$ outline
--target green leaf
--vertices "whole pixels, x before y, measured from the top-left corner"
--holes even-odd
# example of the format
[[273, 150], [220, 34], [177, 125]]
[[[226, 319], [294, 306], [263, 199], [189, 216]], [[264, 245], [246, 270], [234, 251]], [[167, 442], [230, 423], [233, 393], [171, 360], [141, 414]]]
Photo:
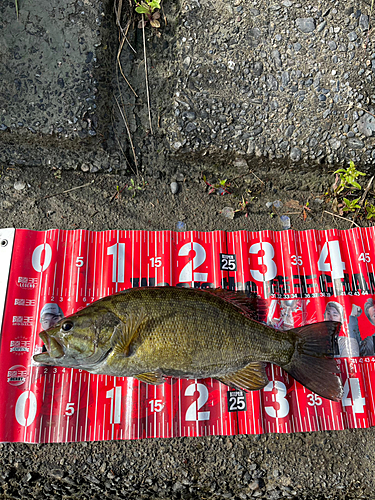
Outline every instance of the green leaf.
[[135, 9], [137, 13], [141, 14], [145, 14], [149, 13], [149, 8], [148, 8], [141, 6], [137, 6], [139, 7], [135, 7], [137, 8]]
[[356, 181], [352, 180], [349, 182], [355, 187], [359, 189], [361, 189], [361, 187]]
[[227, 179], [223, 179], [225, 180], [220, 180], [219, 182], [221, 186], [225, 186]]
[[339, 169], [334, 172], [335, 174], [338, 173], [342, 172], [346, 172], [346, 170], [344, 169]]
[[160, 2], [156, 0], [151, 0], [153, 1], [147, 3], [149, 4], [151, 11], [153, 11], [155, 9], [160, 9]]

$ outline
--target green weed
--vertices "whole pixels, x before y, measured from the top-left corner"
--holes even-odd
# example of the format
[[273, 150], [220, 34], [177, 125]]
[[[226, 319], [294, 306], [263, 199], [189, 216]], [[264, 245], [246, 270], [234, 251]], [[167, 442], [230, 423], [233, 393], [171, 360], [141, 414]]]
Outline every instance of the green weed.
[[209, 183], [205, 175], [203, 175], [203, 180], [210, 189], [209, 188], [208, 194], [211, 194], [215, 192], [219, 195], [230, 194], [229, 188], [229, 184], [227, 184], [227, 179], [217, 181], [219, 182], [215, 184], [213, 184]]
[[374, 217], [375, 217], [375, 207], [374, 205], [367, 202], [366, 203], [365, 207], [366, 211], [366, 219], [370, 219]]
[[340, 184], [335, 188], [334, 193], [336, 195], [340, 194], [344, 189], [350, 189], [351, 186], [357, 189], [361, 189], [360, 184], [355, 180], [360, 176], [364, 176], [367, 174], [357, 171], [355, 165], [353, 161], [350, 161], [350, 166], [346, 170], [342, 168], [335, 171], [334, 173], [340, 175]]
[[360, 209], [361, 207], [358, 203], [360, 199], [360, 197], [356, 199], [351, 201], [346, 198], [343, 198], [343, 201], [345, 205], [343, 208], [343, 212], [347, 211], [349, 212], [353, 212], [357, 209]]
[[132, 177], [130, 180], [130, 185], [127, 185], [127, 190], [131, 192], [132, 193], [132, 197], [134, 198], [136, 194], [136, 192], [141, 190], [145, 187], [147, 183], [142, 179], [142, 183], [138, 183], [136, 184]]
[[156, 10], [161, 8], [159, 0], [145, 0], [139, 1], [135, 0], [136, 6], [135, 11], [140, 14], [142, 14], [145, 16], [139, 23], [137, 27], [142, 28], [148, 21], [152, 27], [157, 28], [161, 27], [159, 22], [160, 16], [160, 12]]

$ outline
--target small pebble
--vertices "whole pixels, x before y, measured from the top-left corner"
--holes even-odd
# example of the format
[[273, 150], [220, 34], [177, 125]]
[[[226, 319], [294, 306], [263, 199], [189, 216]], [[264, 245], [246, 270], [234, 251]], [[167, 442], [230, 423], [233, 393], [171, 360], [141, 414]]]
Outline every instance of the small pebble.
[[229, 207], [224, 207], [220, 213], [225, 217], [229, 219], [233, 219], [234, 217], [234, 212], [233, 208]]
[[281, 216], [280, 217], [280, 222], [283, 230], [285, 230], [290, 229], [291, 225], [289, 216], [283, 215]]
[[187, 227], [186, 223], [182, 221], [178, 221], [176, 224], [176, 231], [186, 231]]
[[172, 194], [177, 194], [177, 193], [179, 190], [179, 186], [177, 182], [173, 181], [170, 185], [170, 187]]
[[23, 181], [16, 181], [14, 184], [14, 189], [18, 190], [18, 191], [22, 190], [26, 187], [26, 183]]

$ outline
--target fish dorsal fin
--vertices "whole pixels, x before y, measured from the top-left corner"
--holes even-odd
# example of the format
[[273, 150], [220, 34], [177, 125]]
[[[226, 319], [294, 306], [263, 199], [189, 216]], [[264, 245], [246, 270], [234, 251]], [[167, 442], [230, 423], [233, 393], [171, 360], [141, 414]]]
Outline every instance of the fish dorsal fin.
[[219, 379], [223, 383], [230, 386], [234, 386], [239, 388], [252, 391], [253, 390], [260, 390], [268, 384], [269, 380], [266, 374], [265, 369], [265, 363], [261, 362], [251, 362], [244, 368], [238, 371], [229, 374]]
[[263, 299], [254, 293], [246, 293], [242, 291], [232, 291], [219, 288], [207, 290], [208, 292], [234, 305], [240, 309], [242, 313], [253, 320], [266, 323], [268, 307], [267, 301]]
[[138, 314], [133, 312], [129, 314], [125, 322], [123, 321], [116, 329], [113, 334], [111, 338], [111, 346], [114, 352], [118, 354], [122, 355], [126, 357], [130, 355], [130, 347], [132, 342], [136, 337], [138, 333], [139, 329], [141, 325], [147, 318], [145, 311], [141, 309]]
[[134, 377], [139, 380], [148, 384], [157, 385], [159, 385], [165, 382], [165, 380], [161, 374], [154, 372], [150, 372], [148, 373], [144, 373], [136, 375]]

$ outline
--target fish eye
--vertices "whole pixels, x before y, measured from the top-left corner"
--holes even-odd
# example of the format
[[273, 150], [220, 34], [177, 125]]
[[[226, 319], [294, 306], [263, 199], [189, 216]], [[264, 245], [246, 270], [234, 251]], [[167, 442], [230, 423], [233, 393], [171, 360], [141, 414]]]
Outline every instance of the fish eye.
[[70, 331], [73, 327], [73, 323], [69, 321], [68, 321], [64, 323], [63, 323], [61, 327], [64, 332], [66, 332]]

